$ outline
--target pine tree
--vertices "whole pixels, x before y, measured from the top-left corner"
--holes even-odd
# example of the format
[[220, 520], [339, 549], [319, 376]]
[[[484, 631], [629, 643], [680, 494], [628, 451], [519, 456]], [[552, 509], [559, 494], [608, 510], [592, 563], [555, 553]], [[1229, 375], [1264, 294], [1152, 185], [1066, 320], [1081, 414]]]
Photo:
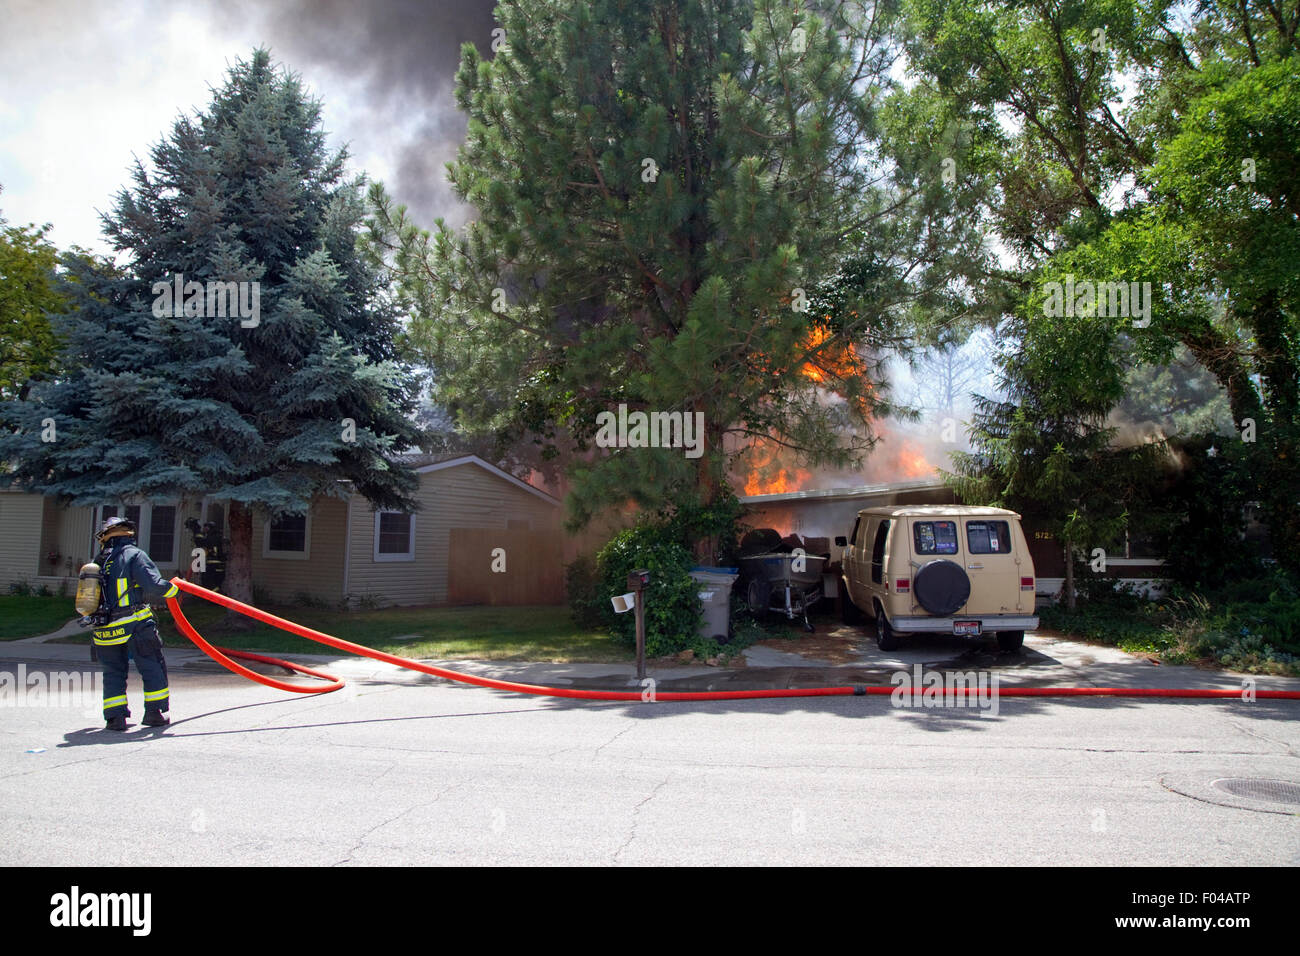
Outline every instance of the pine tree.
[[458, 193], [479, 215], [460, 235], [439, 224], [433, 236], [416, 228], [379, 188], [372, 189], [380, 240], [393, 248], [416, 314], [412, 334], [438, 375], [437, 397], [466, 429], [520, 435], [572, 435], [579, 449], [592, 449], [600, 414], [625, 404], [629, 410], [700, 413], [706, 437], [701, 457], [650, 447], [601, 448], [571, 472], [570, 514], [578, 525], [605, 507], [633, 500], [648, 509], [716, 500], [725, 488], [728, 458], [743, 441], [775, 441], [813, 462], [847, 464], [869, 447], [870, 413], [879, 395], [848, 348], [868, 336], [868, 313], [853, 306], [852, 320], [836, 325], [810, 307], [815, 295], [888, 203], [871, 166], [878, 139], [872, 95], [888, 84], [888, 62], [879, 33], [890, 11], [873, 20], [852, 4], [833, 4], [821, 17], [789, 1], [521, 0], [497, 7], [503, 42], [489, 61], [466, 44], [457, 80], [457, 100], [469, 116], [467, 140], [449, 175]]
[[[250, 600], [252, 508], [271, 518], [304, 512], [313, 496], [361, 493], [377, 506], [410, 508], [416, 476], [393, 465], [393, 455], [419, 441], [413, 423], [415, 378], [395, 353], [396, 315], [385, 293], [386, 275], [359, 240], [364, 182], [345, 179], [345, 151], [329, 152], [320, 125], [320, 104], [262, 49], [236, 63], [205, 114], [181, 117], [151, 152], [152, 169], [137, 160], [131, 188], [122, 190], [103, 225], [121, 264], [81, 257], [67, 258], [70, 312], [55, 323], [67, 341], [63, 362], [72, 372], [53, 383], [39, 384], [14, 412], [24, 427], [0, 441], [0, 456], [18, 465], [8, 479], [75, 504], [206, 495], [230, 500], [227, 590], [238, 599]], [[242, 282], [239, 315], [232, 301], [184, 292], [183, 302], [167, 301], [179, 274], [185, 283]], [[42, 441], [41, 423], [52, 418], [56, 441]]]

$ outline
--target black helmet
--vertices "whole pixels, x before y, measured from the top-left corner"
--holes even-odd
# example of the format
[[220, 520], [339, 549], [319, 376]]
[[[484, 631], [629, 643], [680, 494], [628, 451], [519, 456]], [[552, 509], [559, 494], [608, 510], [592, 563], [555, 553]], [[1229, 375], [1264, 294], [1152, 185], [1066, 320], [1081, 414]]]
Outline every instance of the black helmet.
[[101, 543], [105, 543], [110, 538], [124, 535], [131, 536], [136, 535], [136, 527], [134, 522], [129, 519], [120, 517], [111, 517], [103, 522], [96, 536]]

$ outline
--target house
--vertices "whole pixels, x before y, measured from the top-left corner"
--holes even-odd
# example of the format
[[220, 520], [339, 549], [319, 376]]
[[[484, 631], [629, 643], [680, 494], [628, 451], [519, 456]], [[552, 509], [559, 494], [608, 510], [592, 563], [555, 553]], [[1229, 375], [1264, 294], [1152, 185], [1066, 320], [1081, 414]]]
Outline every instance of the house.
[[[412, 513], [377, 511], [358, 493], [318, 497], [305, 514], [268, 522], [254, 513], [252, 575], [258, 598], [277, 603], [314, 600], [338, 604], [346, 594], [350, 603], [413, 605], [562, 603], [563, 565], [573, 546], [561, 531], [561, 504], [556, 498], [473, 455], [447, 456], [407, 455], [400, 462], [417, 473], [419, 510]], [[208, 497], [158, 501], [106, 502], [96, 506], [65, 507], [49, 497], [12, 490], [0, 492], [0, 586], [19, 581], [73, 594], [77, 570], [97, 552], [92, 532], [108, 517], [123, 514], [136, 522], [138, 541], [168, 577], [189, 571], [193, 544], [185, 520], [211, 521], [224, 531], [228, 502]]]

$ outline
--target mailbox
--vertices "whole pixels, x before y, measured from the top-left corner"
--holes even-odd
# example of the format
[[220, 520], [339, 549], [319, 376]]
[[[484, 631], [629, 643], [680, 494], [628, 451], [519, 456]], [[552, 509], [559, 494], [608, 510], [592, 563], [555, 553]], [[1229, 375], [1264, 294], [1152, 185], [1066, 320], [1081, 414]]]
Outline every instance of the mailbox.
[[650, 572], [646, 569], [637, 569], [629, 573], [627, 579], [627, 586], [629, 590], [634, 592], [643, 591], [648, 587]]

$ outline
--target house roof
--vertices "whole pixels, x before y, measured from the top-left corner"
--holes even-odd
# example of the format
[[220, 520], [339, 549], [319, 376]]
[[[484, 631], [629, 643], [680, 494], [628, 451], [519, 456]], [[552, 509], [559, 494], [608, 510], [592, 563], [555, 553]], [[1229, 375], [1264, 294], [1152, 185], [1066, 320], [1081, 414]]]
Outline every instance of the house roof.
[[455, 454], [432, 454], [419, 453], [398, 455], [397, 461], [411, 468], [419, 474], [465, 465], [476, 466], [499, 478], [503, 479], [554, 506], [561, 506], [559, 500], [528, 483], [491, 464], [475, 455]]
[[739, 501], [744, 504], [759, 504], [771, 502], [788, 502], [812, 499], [846, 499], [872, 497], [890, 493], [939, 489], [945, 487], [943, 480], [939, 478], [927, 478], [835, 489], [819, 489], [791, 492], [740, 496]]

